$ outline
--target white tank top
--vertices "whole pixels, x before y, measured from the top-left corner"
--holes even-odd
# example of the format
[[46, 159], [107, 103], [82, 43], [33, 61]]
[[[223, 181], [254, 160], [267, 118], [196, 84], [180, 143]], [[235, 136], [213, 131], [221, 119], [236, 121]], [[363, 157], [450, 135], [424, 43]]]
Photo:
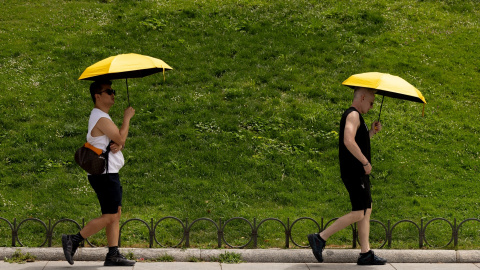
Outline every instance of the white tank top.
[[[91, 132], [97, 123], [99, 119], [104, 118], [108, 118], [106, 119], [112, 120], [110, 116], [106, 113], [95, 107], [91, 112], [88, 125], [87, 142], [88, 142], [95, 147], [103, 150], [103, 152], [106, 152], [106, 149], [109, 144], [111, 140], [105, 135], [94, 137], [91, 136]], [[108, 159], [108, 173], [118, 173], [120, 169], [124, 166], [124, 157], [121, 151], [116, 152], [115, 154], [110, 151]], [[104, 174], [107, 172], [105, 171], [102, 173]]]

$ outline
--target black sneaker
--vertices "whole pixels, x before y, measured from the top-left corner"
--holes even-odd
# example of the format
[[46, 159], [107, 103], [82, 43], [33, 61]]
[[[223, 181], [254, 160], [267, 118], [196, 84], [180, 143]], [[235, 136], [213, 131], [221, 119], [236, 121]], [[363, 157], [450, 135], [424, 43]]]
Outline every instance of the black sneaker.
[[[73, 258], [73, 254], [75, 253], [72, 253], [73, 249], [73, 245], [71, 237], [71, 235], [62, 235], [62, 245], [65, 257], [69, 264], [72, 265], [74, 264]], [[76, 252], [76, 249], [75, 250]]]
[[320, 234], [309, 234], [308, 236], [308, 240], [313, 253], [318, 262], [323, 262], [322, 252], [325, 246], [325, 244], [326, 242], [321, 239], [319, 235]]
[[373, 251], [371, 249], [369, 252], [362, 254], [360, 254], [360, 256], [357, 261], [357, 264], [360, 265], [385, 265], [387, 261], [386, 260], [375, 255]]
[[71, 256], [73, 260], [73, 257], [77, 250], [79, 246], [79, 243], [73, 243], [72, 245], [72, 249]]
[[126, 259], [122, 254], [118, 253], [117, 254], [111, 255], [107, 254], [104, 264], [104, 266], [131, 266], [135, 265], [136, 262], [135, 261]]

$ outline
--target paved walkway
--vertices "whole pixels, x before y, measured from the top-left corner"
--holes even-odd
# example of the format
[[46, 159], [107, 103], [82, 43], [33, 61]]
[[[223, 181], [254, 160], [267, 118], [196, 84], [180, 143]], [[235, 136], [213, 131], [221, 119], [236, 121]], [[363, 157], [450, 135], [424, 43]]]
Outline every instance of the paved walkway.
[[[202, 249], [146, 248], [121, 248], [120, 250], [125, 256], [130, 255], [136, 258], [142, 258], [146, 260], [155, 260], [167, 256], [171, 258], [176, 262], [184, 262], [199, 261], [210, 262], [214, 260], [227, 252], [238, 254], [242, 261], [250, 263], [317, 263], [310, 249]], [[375, 251], [375, 254], [386, 259], [390, 263], [480, 263], [480, 250], [404, 250], [380, 249]], [[43, 248], [14, 248], [0, 247], [0, 260], [6, 257], [10, 259], [17, 249], [24, 254], [29, 253], [35, 256], [38, 261], [64, 261], [65, 259], [62, 248], [57, 247]], [[356, 263], [359, 253], [359, 249], [327, 249], [323, 252], [325, 263]], [[103, 261], [107, 252], [107, 248], [96, 248], [86, 247], [78, 250], [74, 257], [74, 261]]]
[[[112, 267], [116, 270], [160, 270], [164, 269], [173, 270], [264, 270], [348, 270], [352, 269], [359, 270], [373, 269], [378, 270], [480, 270], [480, 264], [468, 263], [453, 263], [449, 264], [439, 263], [393, 263], [380, 266], [359, 266], [353, 263], [257, 263], [251, 263], [229, 264], [209, 262], [166, 262], [144, 263], [137, 262], [135, 266], [131, 267]], [[5, 270], [63, 270], [67, 269], [80, 270], [113, 269], [110, 267], [104, 267], [102, 261], [83, 261], [77, 262], [73, 265], [69, 265], [66, 261], [38, 261], [33, 263], [20, 264], [0, 262], [0, 269]]]
[[[113, 267], [120, 270], [155, 270], [159, 269], [182, 270], [192, 269], [207, 270], [268, 270], [272, 269], [287, 270], [338, 270], [361, 269], [390, 270], [431, 270], [435, 269], [444, 270], [480, 270], [480, 250], [396, 250], [386, 249], [374, 250], [377, 255], [386, 259], [389, 263], [383, 266], [356, 266], [359, 250], [349, 249], [325, 249], [324, 254], [325, 263], [317, 263], [310, 249], [184, 249], [162, 248], [120, 248], [121, 252], [125, 255], [129, 255], [147, 260], [157, 260], [167, 255], [175, 262], [137, 262], [134, 267]], [[90, 270], [109, 268], [103, 266], [103, 261], [107, 252], [107, 248], [80, 248], [74, 256], [75, 264], [70, 266], [65, 260], [62, 248], [10, 248], [0, 247], [0, 259], [9, 258], [18, 250], [24, 254], [29, 253], [37, 258], [36, 262], [22, 264], [10, 263], [0, 261], [0, 270], [63, 270], [67, 269]], [[226, 252], [238, 254], [243, 262], [238, 264], [211, 262]], [[193, 260], [201, 262], [190, 262]]]

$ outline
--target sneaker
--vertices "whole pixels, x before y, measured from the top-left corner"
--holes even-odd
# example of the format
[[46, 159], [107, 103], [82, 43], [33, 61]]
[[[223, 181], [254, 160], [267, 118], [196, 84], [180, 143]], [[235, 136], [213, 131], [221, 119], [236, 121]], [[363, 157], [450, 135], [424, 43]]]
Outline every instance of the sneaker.
[[73, 243], [72, 245], [72, 249], [71, 256], [73, 260], [73, 257], [77, 250], [79, 246], [79, 244]]
[[308, 240], [313, 253], [318, 262], [323, 262], [322, 252], [325, 246], [325, 242], [326, 243], [323, 239], [320, 238], [319, 234], [309, 234], [308, 236]]
[[135, 261], [126, 259], [122, 254], [118, 253], [117, 254], [111, 255], [107, 254], [104, 264], [104, 266], [131, 266], [135, 265], [136, 262]]
[[[73, 245], [71, 237], [71, 235], [62, 235], [62, 245], [65, 257], [69, 264], [72, 265], [74, 264], [73, 258], [73, 254], [75, 253], [72, 253], [73, 249]], [[76, 252], [76, 249], [75, 250]]]
[[369, 252], [361, 254], [357, 261], [357, 264], [360, 265], [385, 265], [387, 261], [386, 260], [375, 255], [373, 251], [371, 249]]

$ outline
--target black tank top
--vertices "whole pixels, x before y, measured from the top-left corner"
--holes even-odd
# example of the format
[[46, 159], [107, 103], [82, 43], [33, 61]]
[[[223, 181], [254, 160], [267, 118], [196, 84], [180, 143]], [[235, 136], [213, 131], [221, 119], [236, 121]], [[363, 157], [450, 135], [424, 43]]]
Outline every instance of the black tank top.
[[[346, 121], [347, 116], [354, 111], [358, 111], [353, 107], [348, 108], [342, 116], [340, 124], [339, 137], [339, 155], [341, 176], [344, 180], [346, 178], [359, 177], [365, 175], [365, 171], [361, 162], [351, 154], [351, 153], [346, 147], [344, 143], [344, 133]], [[355, 138], [356, 143], [360, 147], [361, 151], [368, 160], [371, 161], [370, 142], [369, 131], [367, 126], [365, 123], [363, 118], [359, 112], [360, 125], [356, 133]]]

